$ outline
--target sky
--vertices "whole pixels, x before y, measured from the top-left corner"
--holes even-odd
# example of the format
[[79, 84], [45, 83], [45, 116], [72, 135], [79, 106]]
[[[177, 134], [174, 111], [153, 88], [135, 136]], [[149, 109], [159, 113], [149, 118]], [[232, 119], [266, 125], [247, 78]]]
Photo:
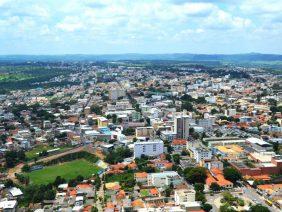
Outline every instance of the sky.
[[184, 53], [225, 54], [256, 52], [282, 54], [282, 0], [0, 0], [0, 54], [108, 54], [131, 53]]

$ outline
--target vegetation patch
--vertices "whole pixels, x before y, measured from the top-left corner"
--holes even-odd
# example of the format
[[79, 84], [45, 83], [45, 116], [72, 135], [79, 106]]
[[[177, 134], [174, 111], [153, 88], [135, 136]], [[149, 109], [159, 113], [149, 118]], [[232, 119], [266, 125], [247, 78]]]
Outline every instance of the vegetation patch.
[[68, 162], [67, 162], [50, 166], [44, 168], [40, 170], [34, 171], [26, 174], [27, 177], [29, 177], [30, 183], [39, 185], [42, 184], [46, 184], [54, 182], [54, 181], [58, 175], [65, 179], [68, 180], [75, 178], [79, 175], [83, 176], [84, 178], [88, 178], [92, 176], [92, 174], [94, 174], [98, 173], [99, 169], [95, 164], [84, 159], [79, 159]]

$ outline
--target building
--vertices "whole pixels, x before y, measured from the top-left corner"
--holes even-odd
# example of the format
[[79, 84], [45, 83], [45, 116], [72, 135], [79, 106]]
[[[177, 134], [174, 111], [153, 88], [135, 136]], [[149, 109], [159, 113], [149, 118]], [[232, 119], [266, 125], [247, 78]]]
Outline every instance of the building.
[[134, 158], [138, 158], [142, 156], [141, 155], [149, 156], [150, 157], [157, 156], [163, 153], [164, 151], [164, 144], [162, 140], [155, 139], [157, 140], [152, 140], [140, 142], [140, 141], [134, 143]]
[[109, 99], [112, 100], [116, 100], [120, 98], [125, 96], [126, 94], [124, 89], [115, 88], [110, 90], [109, 91]]
[[175, 190], [174, 196], [175, 204], [176, 205], [182, 205], [187, 203], [188, 202], [194, 202], [195, 200], [195, 194], [196, 194], [195, 190], [191, 189], [187, 190], [189, 189], [183, 189], [179, 190]]
[[184, 150], [186, 150], [187, 144], [187, 140], [185, 139], [174, 139], [171, 144], [172, 147], [175, 152], [179, 152], [180, 153]]
[[189, 121], [190, 117], [186, 115], [182, 115], [180, 116], [176, 116], [174, 119], [174, 130], [176, 134], [177, 139], [178, 138], [187, 139], [189, 135]]
[[148, 175], [148, 185], [159, 187], [162, 187], [169, 186], [172, 184], [174, 186], [180, 185], [183, 181], [182, 179], [177, 172], [173, 171], [163, 171], [165, 172], [156, 173], [152, 173]]
[[17, 210], [17, 205], [18, 205], [16, 200], [3, 200], [5, 201], [0, 201], [0, 211], [9, 212], [16, 212]]
[[153, 137], [154, 133], [154, 131], [153, 127], [137, 127], [135, 130], [135, 135], [137, 138], [140, 137], [144, 137], [149, 138]]
[[134, 174], [134, 179], [135, 179], [137, 183], [146, 184], [147, 184], [148, 177], [148, 173], [144, 172], [139, 172]]
[[203, 160], [211, 159], [212, 155], [212, 152], [208, 149], [203, 147], [199, 147], [195, 148], [194, 147], [190, 148], [191, 157], [195, 159], [197, 163], [198, 163]]
[[206, 184], [210, 187], [212, 183], [217, 183], [219, 186], [224, 188], [227, 189], [233, 188], [233, 183], [228, 180], [227, 181], [224, 177], [223, 171], [217, 168], [213, 168], [211, 169], [210, 169], [206, 180]]
[[98, 127], [100, 128], [103, 127], [107, 127], [109, 122], [107, 118], [103, 117], [99, 117], [97, 119], [98, 123]]
[[160, 133], [160, 137], [162, 140], [171, 142], [172, 140], [176, 138], [176, 133], [174, 131], [164, 130], [166, 131], [161, 131]]

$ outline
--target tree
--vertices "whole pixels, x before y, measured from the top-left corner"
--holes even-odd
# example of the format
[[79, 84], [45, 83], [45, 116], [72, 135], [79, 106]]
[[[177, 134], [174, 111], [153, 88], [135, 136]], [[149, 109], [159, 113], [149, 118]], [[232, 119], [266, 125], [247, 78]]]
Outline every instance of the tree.
[[93, 206], [91, 210], [91, 212], [98, 212], [98, 208], [94, 206]]
[[208, 212], [212, 210], [212, 205], [211, 205], [207, 203], [206, 203], [202, 205], [202, 209], [206, 212]]
[[204, 193], [200, 192], [196, 192], [195, 199], [197, 201], [201, 201], [199, 202], [205, 203], [207, 201]]
[[135, 129], [134, 129], [130, 127], [128, 128], [123, 130], [123, 134], [127, 136], [130, 136], [135, 134]]
[[228, 180], [234, 183], [235, 183], [242, 178], [242, 175], [237, 171], [238, 170], [232, 167], [228, 167], [224, 169], [224, 177]]
[[115, 125], [117, 122], [117, 116], [118, 115], [114, 114], [112, 116], [112, 121]]
[[220, 207], [219, 211], [222, 212], [236, 212], [236, 210], [235, 210], [227, 203], [221, 206]]
[[270, 212], [270, 210], [266, 207], [259, 204], [255, 205], [254, 205], [250, 207], [250, 212]]
[[68, 185], [71, 187], [75, 187], [77, 184], [77, 180], [75, 179], [71, 179], [70, 181], [69, 179]]
[[194, 186], [195, 191], [202, 192], [204, 191], [204, 184], [202, 183], [195, 183]]
[[30, 170], [30, 168], [28, 164], [25, 164], [22, 168], [22, 172], [29, 172]]
[[78, 182], [82, 182], [84, 179], [85, 178], [81, 175], [78, 175], [76, 179]]
[[171, 157], [173, 157], [173, 161], [176, 162], [174, 163], [178, 165], [180, 162], [180, 155], [179, 154], [175, 154]]
[[193, 106], [190, 102], [186, 101], [182, 103], [182, 110], [193, 111]]
[[52, 190], [48, 190], [45, 192], [44, 193], [44, 199], [47, 200], [51, 200], [55, 199], [56, 194], [56, 190], [55, 192], [52, 188]]
[[94, 105], [93, 106], [92, 105], [90, 109], [91, 111], [92, 112], [93, 112], [97, 115], [102, 115], [102, 108], [100, 106]]
[[174, 187], [172, 183], [171, 182], [170, 186], [165, 189], [165, 193], [166, 197], [170, 197], [170, 196], [172, 193]]
[[185, 177], [187, 181], [193, 184], [196, 183], [205, 183], [206, 177], [207, 179], [206, 169], [203, 167], [195, 167], [193, 168], [189, 171], [189, 172], [185, 174]]
[[279, 145], [278, 141], [276, 142], [274, 142], [273, 145], [273, 149], [276, 154], [279, 154]]
[[220, 191], [221, 189], [221, 188], [216, 182], [212, 182], [214, 183], [211, 183], [210, 188], [211, 190], [217, 192], [215, 191]]
[[66, 180], [60, 176], [57, 176], [54, 182], [54, 184], [57, 188], [57, 186], [66, 182]]
[[101, 180], [99, 176], [97, 175], [95, 175], [95, 182], [94, 180], [96, 190], [98, 190], [101, 186]]
[[4, 184], [6, 188], [10, 188], [14, 186], [14, 182], [10, 179], [7, 179]]

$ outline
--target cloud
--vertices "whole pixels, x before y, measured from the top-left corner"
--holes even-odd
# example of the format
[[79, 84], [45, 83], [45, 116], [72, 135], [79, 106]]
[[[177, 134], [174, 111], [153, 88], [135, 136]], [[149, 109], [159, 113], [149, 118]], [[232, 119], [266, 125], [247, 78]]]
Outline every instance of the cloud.
[[[256, 46], [268, 45], [264, 37], [276, 36], [277, 44], [280, 40], [277, 35], [282, 32], [281, 25], [281, 14], [282, 2], [278, 0], [272, 0], [266, 1], [258, 0], [133, 0], [26, 0], [0, 0], [0, 42], [18, 41], [19, 50], [23, 42], [31, 42], [25, 45], [31, 46], [40, 41], [46, 45], [60, 45], [57, 49], [74, 52], [84, 52], [97, 53], [111, 50], [125, 52], [143, 52], [157, 50], [197, 52], [205, 52], [211, 49], [218, 43], [218, 48], [224, 50], [222, 43], [228, 43], [239, 49], [238, 40], [249, 42], [255, 36], [257, 41]], [[14, 49], [1, 49], [8, 52]], [[260, 51], [259, 47], [252, 51]], [[245, 47], [240, 47], [243, 52]], [[43, 49], [49, 49], [45, 45]], [[98, 52], [91, 52], [93, 50]]]
[[68, 16], [66, 17], [60, 22], [56, 24], [56, 28], [57, 28], [64, 31], [69, 32], [74, 32], [80, 30], [84, 28], [84, 26], [82, 22], [78, 17], [72, 16]]

